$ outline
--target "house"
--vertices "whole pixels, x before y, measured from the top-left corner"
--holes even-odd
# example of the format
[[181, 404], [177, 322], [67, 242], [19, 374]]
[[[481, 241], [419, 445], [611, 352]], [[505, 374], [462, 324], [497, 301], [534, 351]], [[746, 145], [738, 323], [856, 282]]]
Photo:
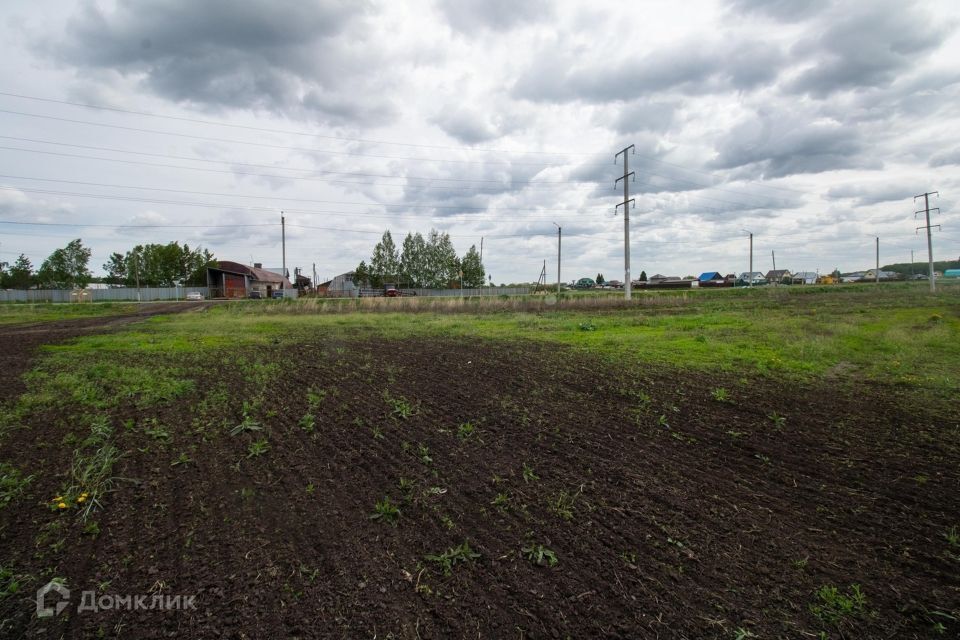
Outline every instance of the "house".
[[704, 272], [697, 278], [698, 282], [698, 286], [705, 287], [711, 287], [732, 286], [727, 283], [723, 275], [715, 271], [713, 272]]
[[944, 271], [943, 278], [960, 278], [960, 269], [948, 269]]
[[759, 272], [744, 272], [737, 278], [737, 286], [754, 286], [763, 285], [767, 283], [763, 273]]
[[847, 273], [841, 273], [841, 282], [847, 283], [852, 282], [859, 282], [863, 280], [865, 276], [865, 272], [851, 272]]
[[[901, 279], [902, 275], [896, 272], [880, 270], [879, 275], [879, 280], [894, 280]], [[875, 281], [877, 270], [875, 269], [871, 269], [864, 272], [863, 280], [868, 281]]]
[[804, 271], [793, 273], [789, 281], [793, 284], [805, 284], [809, 285], [816, 284], [818, 279], [818, 275], [816, 272]]
[[252, 267], [244, 264], [228, 261], [219, 261], [207, 269], [207, 281], [211, 298], [245, 298], [255, 291], [259, 292], [262, 298], [271, 298], [274, 291], [289, 289], [293, 288], [289, 280], [280, 274], [263, 268], [261, 263], [255, 263]]
[[791, 274], [789, 270], [783, 269], [778, 270], [772, 270], [768, 271], [765, 277], [767, 282], [775, 284], [787, 284], [791, 283]]

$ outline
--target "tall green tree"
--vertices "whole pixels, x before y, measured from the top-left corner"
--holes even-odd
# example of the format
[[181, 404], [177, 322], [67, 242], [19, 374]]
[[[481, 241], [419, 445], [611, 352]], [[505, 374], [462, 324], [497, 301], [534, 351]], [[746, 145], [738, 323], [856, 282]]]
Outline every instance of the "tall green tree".
[[64, 248], [55, 250], [43, 263], [37, 275], [37, 280], [41, 286], [60, 289], [77, 287], [83, 288], [90, 282], [92, 275], [88, 268], [91, 250], [83, 246], [81, 239], [76, 239], [68, 243]]
[[27, 289], [33, 285], [35, 280], [32, 263], [23, 253], [17, 259], [4, 275], [3, 288], [22, 289]]
[[603, 277], [602, 273], [598, 273], [596, 278], [595, 280], [596, 284], [601, 285], [603, 285], [605, 281], [604, 277]]
[[370, 272], [369, 268], [363, 259], [354, 271], [353, 281], [356, 287], [363, 288], [370, 285]]
[[400, 279], [402, 284], [417, 288], [424, 286], [424, 278], [426, 258], [426, 242], [419, 232], [415, 234], [408, 233], [403, 242], [402, 251], [400, 258]]
[[107, 284], [118, 285], [128, 284], [128, 267], [125, 255], [117, 252], [111, 254], [108, 262], [103, 265], [103, 270], [108, 274], [105, 280]]
[[442, 233], [432, 228], [427, 238], [426, 257], [424, 268], [424, 286], [431, 288], [445, 288], [458, 279], [458, 258], [448, 233]]
[[463, 286], [471, 288], [479, 287], [483, 285], [485, 281], [485, 271], [478, 251], [474, 244], [470, 248], [461, 260], [461, 268], [463, 272]]
[[648, 281], [647, 280], [647, 275], [645, 271], [641, 271], [639, 278], [639, 281], [644, 282]]
[[372, 285], [378, 287], [389, 281], [395, 281], [400, 273], [400, 258], [389, 229], [383, 233], [382, 240], [375, 245], [370, 265], [370, 272]]
[[[164, 245], [158, 244], [137, 245], [122, 258], [126, 269], [125, 283], [132, 284], [139, 282], [141, 286], [171, 287], [181, 283], [197, 286], [206, 285], [206, 269], [214, 263], [214, 257], [211, 252], [200, 247], [192, 250], [187, 244], [181, 245], [177, 242], [171, 242]], [[111, 274], [110, 266], [115, 258], [111, 255], [111, 261], [103, 266]]]

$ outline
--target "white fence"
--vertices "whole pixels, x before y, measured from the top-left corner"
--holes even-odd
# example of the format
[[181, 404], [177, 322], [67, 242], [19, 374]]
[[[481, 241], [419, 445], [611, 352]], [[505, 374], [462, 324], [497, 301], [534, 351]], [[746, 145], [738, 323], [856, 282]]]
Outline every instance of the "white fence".
[[[82, 296], [82, 302], [97, 301], [130, 301], [181, 300], [190, 292], [200, 292], [205, 298], [209, 298], [209, 289], [205, 287], [142, 287], [138, 289], [134, 287], [118, 287], [103, 289], [87, 289], [82, 291], [87, 295]], [[48, 290], [0, 290], [0, 302], [78, 302], [78, 296], [74, 290], [64, 289], [50, 289]]]

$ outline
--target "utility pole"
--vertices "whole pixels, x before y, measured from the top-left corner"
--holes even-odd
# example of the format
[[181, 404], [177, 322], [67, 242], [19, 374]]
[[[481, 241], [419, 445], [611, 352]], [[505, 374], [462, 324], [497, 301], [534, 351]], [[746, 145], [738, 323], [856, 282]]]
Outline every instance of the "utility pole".
[[877, 236], [875, 237], [876, 245], [876, 258], [875, 279], [875, 283], [879, 285], [880, 279], [879, 254], [879, 237]]
[[[921, 195], [915, 196], [914, 203], [918, 198], [923, 197], [925, 202], [925, 209], [920, 211], [915, 211], [915, 216], [920, 213], [925, 213], [926, 224], [916, 229], [925, 228], [927, 233], [929, 278], [930, 288], [930, 293], [935, 293], [935, 285], [934, 262], [932, 248], [932, 227], [930, 223], [930, 215], [931, 209], [929, 205], [929, 195], [937, 195], [939, 198], [939, 192], [927, 192]], [[939, 213], [939, 208], [932, 209]], [[933, 225], [939, 229], [941, 225]]]
[[744, 229], [741, 230], [749, 234], [749, 263], [748, 282], [748, 286], [752, 287], [753, 285], [753, 234], [751, 231]]
[[911, 249], [911, 279], [913, 278], [914, 274], [914, 251], [915, 250]]
[[557, 274], [557, 294], [559, 299], [561, 292], [561, 250], [562, 228], [554, 222], [553, 224], [557, 226], [558, 232], [558, 251]]
[[[772, 250], [771, 252], [772, 260], [773, 265], [774, 277], [777, 277], [776, 270], [775, 253], [776, 252]], [[780, 283], [778, 282], [774, 284], [776, 286]]]
[[315, 263], [312, 263], [312, 272], [313, 278], [312, 283], [314, 291], [315, 293], [317, 289], [317, 278], [316, 267]]
[[[286, 261], [285, 244], [285, 219], [283, 211], [281, 211], [281, 218], [282, 240], [282, 266], [283, 278], [286, 279], [287, 277]], [[281, 287], [282, 289], [282, 282]]]
[[[485, 237], [481, 236], [480, 259], [481, 269], [483, 265], [483, 250], [484, 238]], [[480, 295], [483, 296], [483, 291], [485, 282], [482, 281], [480, 287], [481, 290]]]
[[139, 259], [138, 254], [134, 251], [134, 260], [135, 276], [137, 289], [137, 293], [138, 303], [142, 302], [141, 297], [140, 285], [139, 274]]
[[624, 286], [625, 300], [631, 300], [632, 286], [630, 267], [630, 249], [629, 226], [629, 209], [630, 203], [635, 201], [629, 198], [629, 178], [636, 175], [628, 170], [628, 156], [627, 152], [630, 151], [635, 154], [635, 146], [631, 144], [615, 154], [615, 165], [618, 157], [622, 154], [624, 163], [624, 174], [615, 180], [615, 187], [621, 180], [623, 181], [624, 199], [622, 203], [616, 205], [615, 211], [622, 205], [624, 209], [624, 242], [625, 264], [625, 282]]

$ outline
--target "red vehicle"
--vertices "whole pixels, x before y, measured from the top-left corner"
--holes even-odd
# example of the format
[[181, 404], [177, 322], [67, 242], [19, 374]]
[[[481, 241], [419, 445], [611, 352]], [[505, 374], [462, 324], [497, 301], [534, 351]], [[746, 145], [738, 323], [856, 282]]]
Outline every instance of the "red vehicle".
[[386, 285], [384, 295], [387, 297], [401, 297], [401, 291], [392, 285]]

